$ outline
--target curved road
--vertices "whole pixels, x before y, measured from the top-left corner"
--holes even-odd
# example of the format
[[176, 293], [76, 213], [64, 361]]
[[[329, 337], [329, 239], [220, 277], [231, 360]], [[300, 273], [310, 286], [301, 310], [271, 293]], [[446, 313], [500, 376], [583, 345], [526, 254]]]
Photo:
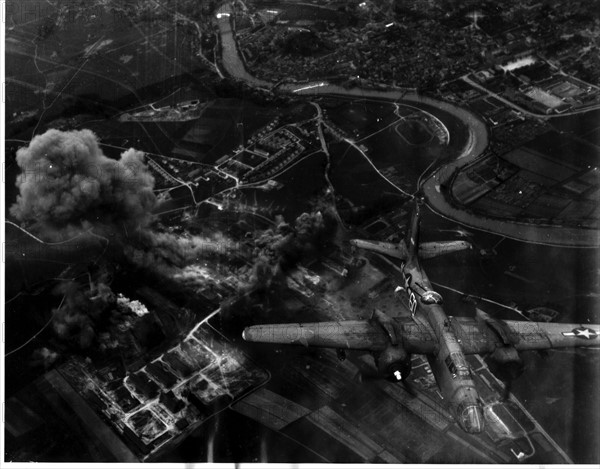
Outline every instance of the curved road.
[[[447, 182], [455, 170], [464, 166], [483, 154], [489, 142], [488, 131], [484, 122], [471, 112], [452, 104], [402, 90], [390, 90], [384, 91], [358, 88], [348, 89], [321, 81], [298, 84], [282, 84], [277, 89], [290, 93], [314, 96], [319, 95], [337, 95], [345, 97], [373, 98], [395, 102], [402, 100], [419, 104], [429, 105], [450, 113], [465, 123], [469, 129], [469, 137], [464, 147], [455, 160], [437, 169], [424, 180], [421, 187], [430, 209], [441, 216], [469, 227], [521, 241], [554, 246], [571, 247], [597, 247], [600, 243], [600, 234], [597, 230], [572, 227], [551, 226], [517, 222], [479, 216], [451, 205], [439, 188]], [[230, 19], [232, 11], [228, 1], [219, 6], [216, 12], [216, 16], [221, 38], [223, 66], [228, 74], [253, 86], [272, 89], [273, 84], [252, 75], [248, 72], [238, 50]]]

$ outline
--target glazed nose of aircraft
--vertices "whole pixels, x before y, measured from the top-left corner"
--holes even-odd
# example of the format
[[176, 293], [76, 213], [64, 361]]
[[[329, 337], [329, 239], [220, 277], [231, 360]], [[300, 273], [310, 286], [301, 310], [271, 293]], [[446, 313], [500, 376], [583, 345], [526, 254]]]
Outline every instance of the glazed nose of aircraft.
[[471, 405], [464, 409], [461, 415], [461, 423], [464, 430], [469, 433], [479, 433], [483, 431], [484, 425], [484, 419], [482, 410], [480, 406], [476, 405]]

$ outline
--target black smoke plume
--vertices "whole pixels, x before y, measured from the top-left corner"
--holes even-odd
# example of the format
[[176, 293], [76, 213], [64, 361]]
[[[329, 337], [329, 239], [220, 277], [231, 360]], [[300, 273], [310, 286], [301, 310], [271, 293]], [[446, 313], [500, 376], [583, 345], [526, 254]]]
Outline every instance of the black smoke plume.
[[54, 294], [64, 296], [60, 307], [53, 310], [53, 328], [59, 338], [78, 349], [84, 350], [89, 348], [97, 338], [98, 331], [108, 322], [110, 317], [116, 315], [117, 299], [109, 286], [101, 275], [97, 281], [83, 284], [75, 280], [61, 282], [55, 289]]

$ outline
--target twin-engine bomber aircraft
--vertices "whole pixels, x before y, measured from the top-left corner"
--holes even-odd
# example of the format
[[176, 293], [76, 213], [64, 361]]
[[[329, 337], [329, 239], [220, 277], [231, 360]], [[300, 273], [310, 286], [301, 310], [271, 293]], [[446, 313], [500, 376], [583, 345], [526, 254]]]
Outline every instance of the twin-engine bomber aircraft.
[[[418, 239], [420, 218], [418, 201], [405, 240], [401, 241], [397, 249], [370, 241], [354, 240], [353, 245], [384, 253], [392, 249], [392, 257], [402, 259], [401, 267], [412, 317], [393, 318], [375, 309], [370, 320], [355, 320], [328, 322], [258, 325], [246, 328], [242, 333], [246, 341], [283, 344], [301, 344], [307, 346], [333, 348], [343, 353], [346, 349], [372, 352], [382, 377], [398, 381], [406, 380], [411, 371], [411, 354], [426, 355], [442, 396], [464, 430], [469, 433], [479, 433], [485, 428], [482, 405], [465, 354], [488, 354], [497, 364], [518, 367], [522, 364], [519, 351], [572, 347], [598, 346], [600, 325], [564, 324], [493, 319], [484, 313], [479, 313], [476, 318], [448, 317], [442, 307], [442, 296], [433, 290], [429, 280], [419, 263], [419, 248]], [[440, 248], [440, 254], [456, 250]]]

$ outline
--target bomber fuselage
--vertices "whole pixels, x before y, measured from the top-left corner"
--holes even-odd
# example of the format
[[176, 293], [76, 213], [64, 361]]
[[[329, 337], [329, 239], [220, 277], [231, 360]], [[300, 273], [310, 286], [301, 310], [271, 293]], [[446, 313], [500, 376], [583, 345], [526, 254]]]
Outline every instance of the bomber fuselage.
[[456, 416], [461, 427], [469, 433], [480, 433], [483, 429], [484, 423], [483, 412], [479, 396], [468, 365], [459, 342], [441, 305], [443, 301], [441, 295], [433, 290], [427, 276], [420, 266], [417, 259], [402, 265], [402, 270], [405, 281], [405, 286], [409, 299], [409, 307], [413, 315], [418, 314], [423, 316], [434, 331], [437, 344], [434, 353], [427, 357], [442, 396]]

